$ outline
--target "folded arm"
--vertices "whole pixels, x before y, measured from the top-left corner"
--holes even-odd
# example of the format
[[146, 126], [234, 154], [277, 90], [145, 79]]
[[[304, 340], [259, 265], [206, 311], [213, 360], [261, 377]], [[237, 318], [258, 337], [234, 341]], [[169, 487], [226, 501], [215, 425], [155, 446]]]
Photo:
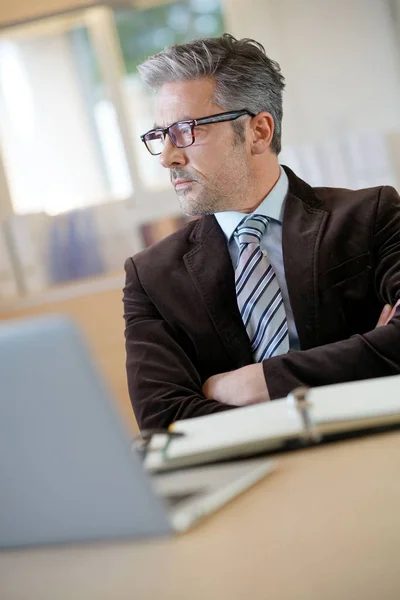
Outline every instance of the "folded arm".
[[143, 289], [138, 277], [133, 259], [128, 259], [125, 264], [126, 276], [126, 285], [124, 289], [124, 316], [126, 324], [125, 331], [127, 358], [126, 362], [129, 393], [139, 428], [166, 427], [175, 420], [199, 416], [231, 408], [203, 396], [201, 379], [194, 365], [194, 350], [190, 346], [189, 340], [172, 328], [160, 314]]

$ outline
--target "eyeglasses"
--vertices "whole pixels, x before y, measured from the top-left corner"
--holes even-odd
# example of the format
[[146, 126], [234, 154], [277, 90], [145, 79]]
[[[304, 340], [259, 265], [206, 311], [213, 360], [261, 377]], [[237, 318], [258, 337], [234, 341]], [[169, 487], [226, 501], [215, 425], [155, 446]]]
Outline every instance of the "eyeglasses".
[[153, 155], [159, 155], [163, 150], [166, 135], [168, 134], [173, 145], [178, 148], [184, 148], [192, 145], [195, 141], [195, 135], [194, 128], [199, 125], [203, 125], [226, 121], [232, 121], [244, 115], [255, 116], [255, 114], [245, 109], [241, 110], [225, 112], [198, 119], [186, 120], [176, 122], [165, 128], [158, 128], [151, 130], [140, 136], [148, 151]]

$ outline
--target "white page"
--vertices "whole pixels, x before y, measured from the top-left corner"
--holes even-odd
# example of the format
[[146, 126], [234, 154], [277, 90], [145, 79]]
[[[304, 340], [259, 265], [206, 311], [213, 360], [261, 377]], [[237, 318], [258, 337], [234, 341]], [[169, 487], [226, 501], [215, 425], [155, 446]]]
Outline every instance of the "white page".
[[359, 381], [315, 388], [309, 391], [309, 400], [312, 406], [311, 410], [312, 418], [317, 425], [324, 422], [341, 421], [374, 417], [381, 415], [400, 414], [400, 375], [395, 376]]
[[264, 403], [204, 417], [179, 421], [173, 427], [173, 431], [182, 431], [186, 435], [171, 442], [168, 449], [168, 459], [183, 455], [195, 454], [215, 448], [216, 449], [228, 448], [234, 446], [246, 445], [250, 442], [260, 441], [270, 438], [283, 438], [296, 435], [302, 428], [301, 420], [296, 412], [288, 410], [287, 400], [276, 400], [278, 401]]

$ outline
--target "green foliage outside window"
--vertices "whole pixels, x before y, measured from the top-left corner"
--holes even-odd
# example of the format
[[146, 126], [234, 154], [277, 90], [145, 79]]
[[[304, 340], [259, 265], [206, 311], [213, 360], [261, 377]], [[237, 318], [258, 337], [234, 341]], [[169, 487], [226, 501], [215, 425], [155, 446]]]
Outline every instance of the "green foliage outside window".
[[214, 37], [221, 35], [224, 31], [223, 20], [219, 0], [187, 0], [143, 10], [133, 9], [117, 9], [114, 14], [127, 73], [134, 74], [138, 65], [149, 56], [161, 51], [167, 45], [184, 43], [197, 38]]

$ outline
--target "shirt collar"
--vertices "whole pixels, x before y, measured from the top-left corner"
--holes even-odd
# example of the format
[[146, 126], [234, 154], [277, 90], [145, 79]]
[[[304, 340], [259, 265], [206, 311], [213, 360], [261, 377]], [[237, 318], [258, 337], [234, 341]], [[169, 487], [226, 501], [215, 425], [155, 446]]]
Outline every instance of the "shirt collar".
[[[260, 214], [282, 223], [283, 217], [284, 205], [289, 186], [288, 178], [284, 170], [280, 166], [280, 177], [275, 185], [256, 209], [253, 214]], [[228, 243], [236, 228], [244, 217], [243, 213], [236, 211], [226, 211], [224, 212], [215, 213], [215, 217], [224, 233]]]

